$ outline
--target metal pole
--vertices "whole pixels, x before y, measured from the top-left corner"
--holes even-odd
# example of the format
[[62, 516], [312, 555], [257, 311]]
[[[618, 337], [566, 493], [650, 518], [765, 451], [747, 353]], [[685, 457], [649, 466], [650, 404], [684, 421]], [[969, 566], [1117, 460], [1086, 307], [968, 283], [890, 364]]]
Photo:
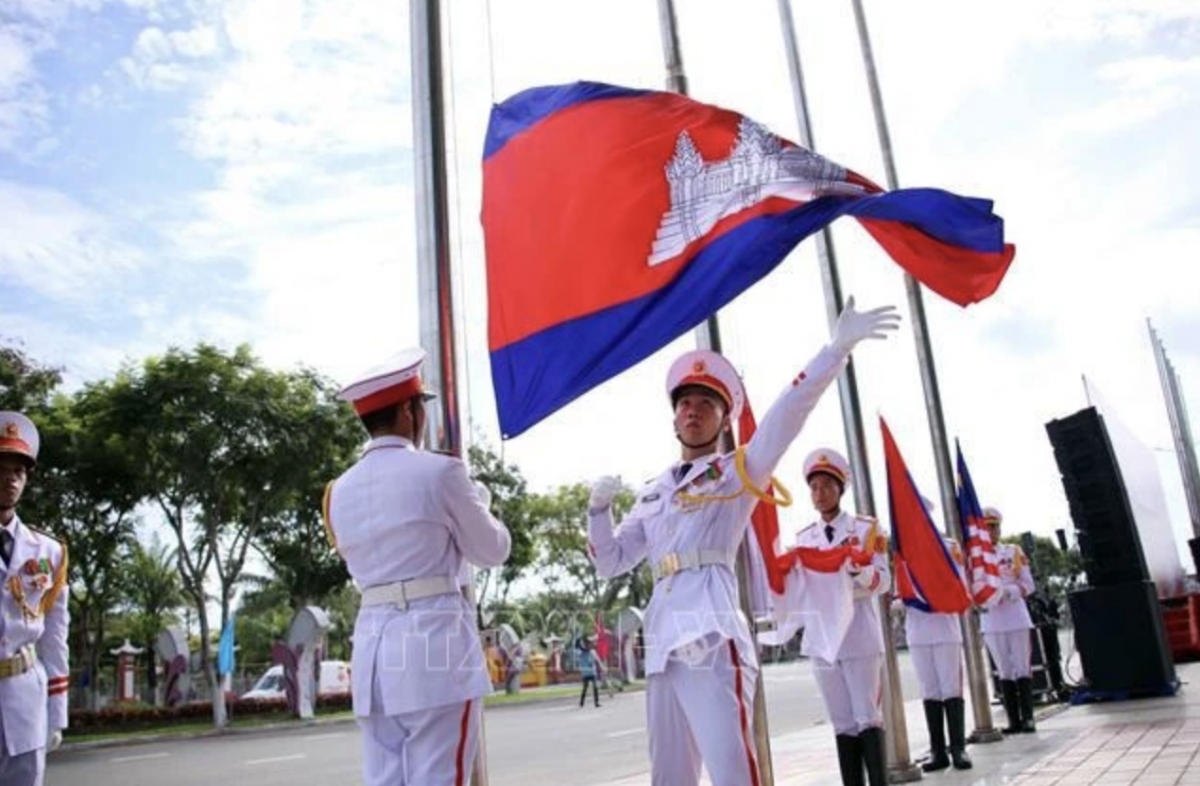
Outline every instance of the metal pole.
[[[891, 625], [891, 593], [885, 593], [879, 597], [879, 611], [884, 643], [884, 712], [890, 782], [908, 782], [922, 779], [922, 772], [911, 760], [899, 675], [897, 656]], [[858, 512], [875, 516], [875, 508], [866, 454], [865, 439], [854, 367], [852, 358], [838, 380], [842, 417]], [[790, 0], [777, 0], [787, 54], [802, 145], [816, 153], [808, 107], [802, 67]], [[828, 321], [833, 327], [844, 306], [832, 234], [828, 228], [823, 228], [816, 238], [817, 249], [824, 289]]]
[[1165, 348], [1148, 320], [1147, 324], [1153, 346], [1155, 358], [1166, 403], [1171, 430], [1182, 477], [1190, 518], [1195, 536], [1200, 537], [1200, 480], [1185, 407], [1179, 389], [1177, 376], [1166, 355]]
[[[417, 211], [417, 259], [421, 345], [431, 354], [427, 375], [431, 385], [439, 394], [439, 406], [428, 408], [426, 443], [430, 448], [458, 456], [462, 454], [452, 290], [453, 271], [450, 242], [444, 111], [439, 0], [413, 0], [410, 6], [416, 207]], [[472, 785], [487, 786], [485, 719], [480, 712], [478, 745], [472, 766]], [[476, 605], [473, 579], [465, 589], [470, 603]]]
[[[660, 28], [667, 76], [667, 90], [684, 95], [689, 94], [680, 48], [673, 0], [658, 0]], [[759, 677], [755, 682], [753, 726], [760, 781], [756, 786], [774, 786], [774, 778], [761, 667]], [[754, 637], [757, 627], [749, 583], [750, 558], [747, 538], [739, 545], [736, 571], [741, 610], [747, 619]], [[699, 348], [721, 352], [721, 341], [717, 315], [713, 314], [695, 329], [696, 341]], [[722, 451], [732, 450], [733, 446], [727, 436], [722, 442]]]
[[[958, 521], [958, 508], [939, 391], [920, 285], [910, 274], [905, 273], [904, 282], [913, 325], [918, 359], [929, 422], [943, 510], [945, 514], [945, 531], [953, 536], [962, 531]], [[965, 644], [965, 655], [975, 726], [971, 739], [976, 742], [993, 742], [1003, 738], [992, 722], [989, 694], [985, 680], [978, 623], [973, 614], [967, 612], [961, 619]], [[871, 45], [861, 0], [852, 0], [855, 17], [889, 189], [898, 189], [898, 179]]]

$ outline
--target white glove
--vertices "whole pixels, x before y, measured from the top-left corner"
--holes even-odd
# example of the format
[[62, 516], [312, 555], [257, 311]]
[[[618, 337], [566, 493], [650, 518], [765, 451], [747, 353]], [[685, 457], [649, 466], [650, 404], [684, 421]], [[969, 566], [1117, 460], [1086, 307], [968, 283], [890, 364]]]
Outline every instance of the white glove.
[[478, 480], [474, 480], [474, 484], [477, 496], [477, 497], [484, 507], [490, 510], [492, 499], [492, 495], [490, 490], [485, 484]]
[[1012, 585], [1006, 585], [1004, 588], [1005, 599], [1009, 602], [1018, 602], [1022, 600], [1022, 595], [1019, 587]]
[[47, 752], [58, 750], [62, 743], [63, 735], [61, 729], [52, 729], [48, 735], [46, 746]]
[[604, 476], [599, 478], [593, 483], [589, 502], [589, 510], [594, 511], [605, 510], [611, 506], [615, 496], [622, 486], [620, 478], [612, 476]]
[[867, 338], [882, 339], [886, 337], [886, 333], [898, 329], [900, 316], [894, 306], [883, 306], [863, 312], [855, 311], [853, 295], [847, 301], [834, 327], [831, 345], [845, 354], [849, 354], [859, 342]]

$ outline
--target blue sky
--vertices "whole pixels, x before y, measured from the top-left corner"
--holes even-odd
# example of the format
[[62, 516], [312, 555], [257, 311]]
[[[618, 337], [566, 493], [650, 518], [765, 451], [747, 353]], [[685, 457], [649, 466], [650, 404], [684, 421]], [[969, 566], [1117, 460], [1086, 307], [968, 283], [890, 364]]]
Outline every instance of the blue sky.
[[[0, 333], [79, 384], [174, 345], [250, 343], [265, 361], [282, 368], [303, 363], [341, 380], [418, 338], [408, 20], [404, 4], [388, 0], [2, 0], [0, 21]], [[1200, 421], [1200, 297], [1191, 268], [1200, 256], [1200, 159], [1193, 150], [1200, 114], [1200, 5], [1196, 0], [1069, 0], [994, 4], [866, 1], [902, 185], [933, 185], [994, 200], [1020, 250], [998, 295], [966, 311], [926, 296], [948, 430], [963, 439], [981, 495], [1005, 511], [1014, 528], [1049, 533], [1069, 520], [1043, 424], [1086, 405], [1080, 377], [1087, 376], [1156, 455], [1178, 539], [1187, 534], [1186, 508], [1144, 323], [1152, 318], [1181, 373], [1193, 421]], [[665, 83], [655, 3], [645, 0], [598, 3], [537, 0], [458, 1], [446, 6], [455, 251], [461, 268], [458, 315], [467, 418], [474, 433], [497, 443], [487, 366], [478, 165], [489, 105], [529, 86], [586, 79], [653, 88]], [[503, 447], [538, 489], [618, 472], [634, 483], [674, 458], [668, 411], [654, 410], [667, 364], [692, 341], [688, 336]], [[694, 97], [740, 110], [793, 139], [796, 125], [775, 0], [722, 3], [677, 2], [684, 61]], [[826, 338], [826, 326], [815, 252], [806, 243], [771, 277], [720, 314], [727, 352], [742, 370], [759, 412]], [[849, 3], [793, 3], [803, 58], [818, 151], [882, 183], [884, 178]], [[935, 476], [910, 332], [861, 353], [859, 371], [878, 506], [884, 497], [876, 413], [886, 416], [921, 488], [933, 498]], [[864, 305], [905, 302], [899, 274], [856, 226], [847, 222], [834, 230], [845, 287]], [[801, 457], [818, 444], [843, 445], [835, 393], [828, 395], [779, 472], [795, 486]], [[785, 527], [805, 522], [804, 504], [785, 513]]]

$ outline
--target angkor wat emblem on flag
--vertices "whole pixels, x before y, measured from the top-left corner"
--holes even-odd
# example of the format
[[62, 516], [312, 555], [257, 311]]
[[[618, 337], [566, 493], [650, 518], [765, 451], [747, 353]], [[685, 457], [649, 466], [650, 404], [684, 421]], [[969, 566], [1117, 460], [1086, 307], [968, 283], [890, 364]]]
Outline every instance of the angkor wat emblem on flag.
[[801, 147], [785, 147], [780, 139], [760, 124], [743, 116], [733, 148], [728, 158], [711, 162], [704, 161], [686, 130], [678, 135], [674, 155], [664, 168], [670, 188], [670, 207], [661, 222], [647, 263], [653, 266], [677, 257], [692, 242], [706, 235], [718, 221], [774, 196], [805, 202], [821, 196], [859, 196], [865, 193], [865, 188], [845, 182], [845, 169]]

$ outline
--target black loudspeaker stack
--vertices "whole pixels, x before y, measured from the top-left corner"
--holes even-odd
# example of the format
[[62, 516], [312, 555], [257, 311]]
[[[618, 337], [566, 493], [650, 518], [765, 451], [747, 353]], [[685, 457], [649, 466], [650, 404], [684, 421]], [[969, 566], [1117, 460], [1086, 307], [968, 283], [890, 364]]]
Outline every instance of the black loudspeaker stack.
[[1062, 480], [1089, 584], [1093, 586], [1107, 586], [1120, 583], [1147, 581], [1149, 576], [1124, 484], [1102, 418], [1094, 408], [1088, 408], [1064, 419], [1052, 421], [1046, 425]]
[[1076, 642], [1090, 693], [1099, 697], [1118, 698], [1137, 695], [1173, 693], [1177, 682], [1155, 586], [1150, 578], [1123, 480], [1102, 416], [1092, 407], [1046, 425], [1066, 494], [1089, 586], [1071, 593], [1068, 598], [1075, 629]]

